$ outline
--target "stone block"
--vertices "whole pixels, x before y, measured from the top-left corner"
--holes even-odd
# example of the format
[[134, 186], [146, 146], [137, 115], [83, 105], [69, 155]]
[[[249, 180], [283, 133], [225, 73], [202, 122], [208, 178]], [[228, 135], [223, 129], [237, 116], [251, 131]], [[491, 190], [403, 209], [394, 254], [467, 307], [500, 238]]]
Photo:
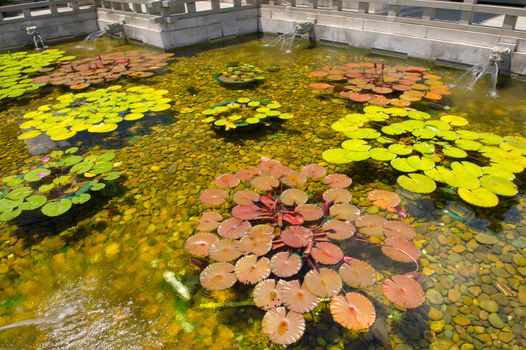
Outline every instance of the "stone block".
[[385, 33], [398, 35], [402, 35], [410, 37], [426, 37], [428, 27], [424, 26], [393, 22], [386, 21], [370, 20], [367, 19], [363, 21], [363, 30], [375, 32], [380, 33]]
[[453, 41], [460, 44], [475, 45], [479, 45], [483, 46], [492, 47], [496, 45], [499, 40], [499, 36], [490, 34], [473, 32], [440, 28], [433, 27], [429, 27], [427, 33], [427, 38], [431, 40], [439, 40], [449, 42]]

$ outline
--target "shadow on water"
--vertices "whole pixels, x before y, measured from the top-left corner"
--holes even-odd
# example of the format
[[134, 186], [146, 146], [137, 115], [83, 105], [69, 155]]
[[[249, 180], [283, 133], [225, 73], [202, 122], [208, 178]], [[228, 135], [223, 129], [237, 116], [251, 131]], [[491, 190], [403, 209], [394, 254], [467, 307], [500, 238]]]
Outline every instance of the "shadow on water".
[[[44, 215], [38, 209], [30, 212], [25, 211], [18, 217], [13, 222], [17, 227], [14, 233], [18, 238], [23, 239], [28, 246], [37, 244], [46, 237], [54, 236], [64, 232], [70, 231], [71, 235], [65, 235], [68, 244], [81, 240], [92, 233], [93, 230], [97, 231], [101, 231], [108, 225], [104, 222], [91, 222], [87, 225], [77, 227], [78, 223], [91, 218], [104, 207], [107, 207], [108, 202], [115, 197], [123, 197], [127, 191], [122, 184], [123, 178], [118, 181], [108, 184], [105, 188], [97, 192], [91, 192], [92, 199], [81, 205], [75, 205], [66, 213], [57, 217], [49, 217]], [[112, 211], [111, 207], [106, 210]]]
[[116, 130], [110, 133], [92, 133], [85, 131], [79, 133], [68, 140], [56, 142], [52, 141], [47, 135], [41, 134], [38, 138], [26, 140], [25, 142], [29, 149], [30, 154], [35, 155], [45, 154], [55, 149], [63, 149], [75, 146], [78, 147], [81, 153], [86, 152], [94, 148], [113, 150], [127, 146], [130, 142], [134, 142], [137, 137], [149, 134], [153, 127], [169, 125], [173, 123], [174, 119], [171, 114], [161, 114], [163, 115], [147, 116], [140, 120], [136, 121], [122, 121]]

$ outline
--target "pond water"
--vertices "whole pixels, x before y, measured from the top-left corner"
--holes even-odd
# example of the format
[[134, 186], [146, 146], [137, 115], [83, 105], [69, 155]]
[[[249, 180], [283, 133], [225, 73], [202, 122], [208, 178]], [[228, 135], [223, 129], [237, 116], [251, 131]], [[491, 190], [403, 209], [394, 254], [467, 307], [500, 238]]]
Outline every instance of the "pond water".
[[[199, 286], [200, 267], [191, 263], [189, 254], [183, 248], [185, 240], [194, 233], [198, 218], [204, 210], [198, 199], [200, 192], [210, 186], [217, 175], [255, 166], [262, 156], [272, 157], [297, 170], [309, 163], [325, 164], [329, 172], [342, 172], [352, 177], [353, 204], [368, 205], [367, 192], [375, 188], [397, 190], [395, 171], [376, 162], [362, 162], [346, 165], [327, 165], [321, 157], [322, 152], [338, 145], [346, 138], [330, 128], [331, 124], [351, 111], [361, 111], [362, 105], [334, 98], [319, 99], [310, 87], [309, 73], [323, 66], [363, 61], [426, 66], [448, 83], [453, 83], [463, 74], [460, 70], [435, 66], [430, 62], [375, 56], [361, 50], [325, 45], [307, 49], [306, 43], [299, 41], [291, 54], [265, 45], [273, 39], [266, 37], [204, 51], [177, 51], [168, 68], [149, 78], [117, 81], [125, 87], [139, 84], [167, 90], [173, 107], [155, 117], [120, 126], [115, 132], [76, 139], [61, 147], [76, 146], [82, 150], [115, 150], [123, 179], [110, 191], [56, 219], [29, 223], [22, 221], [0, 224], [0, 325], [19, 326], [0, 330], [0, 349], [278, 349], [260, 331], [264, 311], [243, 302], [250, 299], [251, 287], [239, 285], [224, 291], [210, 292]], [[307, 349], [516, 349], [526, 348], [526, 237], [526, 202], [524, 176], [518, 176], [519, 194], [490, 209], [475, 208], [440, 194], [403, 198], [403, 207], [417, 232], [416, 243], [424, 251], [419, 261], [424, 277], [426, 304], [409, 312], [397, 309], [378, 293], [381, 285], [370, 287], [379, 319], [371, 332], [353, 333], [334, 323], [327, 308], [307, 317], [305, 336], [290, 348]], [[504, 76], [495, 99], [487, 96], [488, 82], [481, 81], [472, 92], [456, 88], [444, 103], [449, 109], [429, 108], [430, 114], [455, 114], [469, 119], [471, 130], [492, 132], [502, 135], [525, 135], [525, 83]], [[30, 157], [48, 150], [50, 145], [17, 140], [23, 115], [67, 91], [57, 87], [45, 87], [26, 98], [0, 106], [0, 177], [18, 173]], [[241, 133], [218, 133], [201, 120], [200, 112], [214, 105], [241, 97], [279, 101], [282, 111], [293, 113], [294, 118], [277, 125]], [[231, 61], [249, 63], [267, 71], [265, 81], [253, 89], [241, 91], [223, 88], [212, 77]], [[80, 58], [138, 47], [102, 38], [94, 43], [81, 42], [56, 47]], [[192, 296], [188, 302], [163, 277], [171, 273], [188, 288]]]

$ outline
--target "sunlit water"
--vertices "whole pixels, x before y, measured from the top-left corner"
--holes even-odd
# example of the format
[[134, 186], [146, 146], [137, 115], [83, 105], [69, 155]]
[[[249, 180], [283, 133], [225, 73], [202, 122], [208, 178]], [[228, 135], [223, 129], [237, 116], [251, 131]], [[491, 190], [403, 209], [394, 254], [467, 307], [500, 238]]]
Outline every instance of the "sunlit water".
[[[0, 349], [267, 349], [273, 347], [261, 333], [262, 311], [246, 305], [251, 289], [238, 286], [227, 291], [209, 293], [198, 286], [199, 267], [192, 265], [182, 247], [203, 208], [198, 204], [197, 195], [212, 182], [216, 175], [254, 165], [262, 154], [296, 167], [321, 160], [321, 152], [339, 144], [344, 138], [330, 129], [331, 123], [361, 106], [338, 99], [318, 99], [310, 88], [307, 73], [323, 66], [361, 60], [425, 65], [441, 75], [446, 83], [454, 83], [463, 71], [434, 66], [427, 62], [371, 56], [364, 51], [329, 46], [307, 49], [307, 41], [298, 41], [290, 54], [265, 45], [271, 38], [201, 52], [175, 51], [177, 57], [162, 75], [140, 80], [119, 80], [118, 85], [144, 84], [170, 91], [174, 107], [159, 117], [120, 126], [115, 133], [100, 136], [86, 135], [63, 144], [80, 146], [82, 151], [95, 148], [115, 149], [125, 178], [113, 191], [58, 219], [35, 223], [29, 217], [17, 224], [0, 224], [0, 326], [13, 327], [0, 331]], [[423, 197], [404, 193], [404, 209], [412, 216], [424, 254], [420, 260], [428, 296], [425, 306], [409, 312], [398, 311], [382, 299], [378, 285], [366, 291], [377, 301], [378, 323], [369, 334], [351, 334], [332, 322], [328, 312], [320, 314], [317, 325], [309, 320], [304, 338], [294, 346], [299, 349], [364, 349], [368, 348], [423, 349], [475, 348], [479, 349], [526, 348], [525, 316], [524, 293], [526, 233], [524, 178], [518, 179], [521, 193], [492, 210], [473, 209], [439, 194]], [[508, 135], [524, 135], [526, 108], [524, 98], [525, 84], [506, 77], [500, 81], [497, 100], [486, 96], [491, 82], [482, 78], [471, 92], [458, 89], [446, 100], [447, 112], [438, 104], [427, 111], [462, 115], [470, 120], [472, 129]], [[240, 96], [280, 101], [283, 110], [296, 115], [285, 123], [250, 133], [226, 135], [216, 133], [200, 120], [199, 111]], [[43, 88], [31, 97], [3, 107], [0, 113], [0, 176], [15, 173], [32, 154], [47, 152], [51, 145], [37, 142], [25, 143], [16, 139], [22, 115], [66, 91], [59, 88]], [[352, 190], [356, 203], [366, 202], [365, 193], [372, 188], [396, 188], [396, 173], [373, 162], [344, 166], [328, 166], [333, 171], [345, 172], [353, 178]], [[264, 83], [253, 90], [235, 91], [218, 86], [212, 76], [231, 61], [249, 63], [270, 71]], [[71, 43], [60, 47], [79, 57], [135, 48], [120, 41], [101, 38], [94, 42]], [[483, 231], [497, 238], [496, 244], [482, 245], [473, 237]], [[486, 299], [496, 301], [499, 310], [487, 313], [479, 305]], [[378, 269], [397, 271], [387, 260], [378, 258]], [[490, 323], [488, 316], [494, 312], [503, 324]]]

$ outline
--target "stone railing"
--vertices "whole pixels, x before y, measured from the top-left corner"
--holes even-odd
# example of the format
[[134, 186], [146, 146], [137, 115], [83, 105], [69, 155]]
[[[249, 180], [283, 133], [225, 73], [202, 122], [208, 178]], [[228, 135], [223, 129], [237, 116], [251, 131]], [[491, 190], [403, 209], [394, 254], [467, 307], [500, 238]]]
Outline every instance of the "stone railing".
[[[379, 20], [384, 20], [392, 22], [442, 27], [452, 29], [458, 29], [485, 33], [512, 35], [526, 38], [526, 8], [476, 4], [477, 0], [464, 0], [464, 2], [452, 2], [445, 0], [260, 0], [264, 7], [283, 7], [303, 9], [316, 9], [316, 12], [325, 13], [329, 11], [352, 17]], [[518, 20], [522, 16], [522, 25], [518, 26]]]
[[128, 14], [149, 16], [153, 18], [156, 23], [169, 23], [176, 18], [180, 18], [195, 17], [205, 15], [203, 12], [217, 13], [233, 11], [246, 7], [256, 7], [255, 0], [208, 0], [204, 1], [192, 0], [102, 0], [95, 0], [97, 8], [106, 10], [121, 11]]
[[74, 15], [86, 12], [94, 12], [94, 7], [92, 3], [88, 1], [70, 0], [49, 0], [29, 3], [1, 6], [0, 7], [0, 24], [6, 23], [25, 22], [42, 19], [44, 18], [66, 16]]

